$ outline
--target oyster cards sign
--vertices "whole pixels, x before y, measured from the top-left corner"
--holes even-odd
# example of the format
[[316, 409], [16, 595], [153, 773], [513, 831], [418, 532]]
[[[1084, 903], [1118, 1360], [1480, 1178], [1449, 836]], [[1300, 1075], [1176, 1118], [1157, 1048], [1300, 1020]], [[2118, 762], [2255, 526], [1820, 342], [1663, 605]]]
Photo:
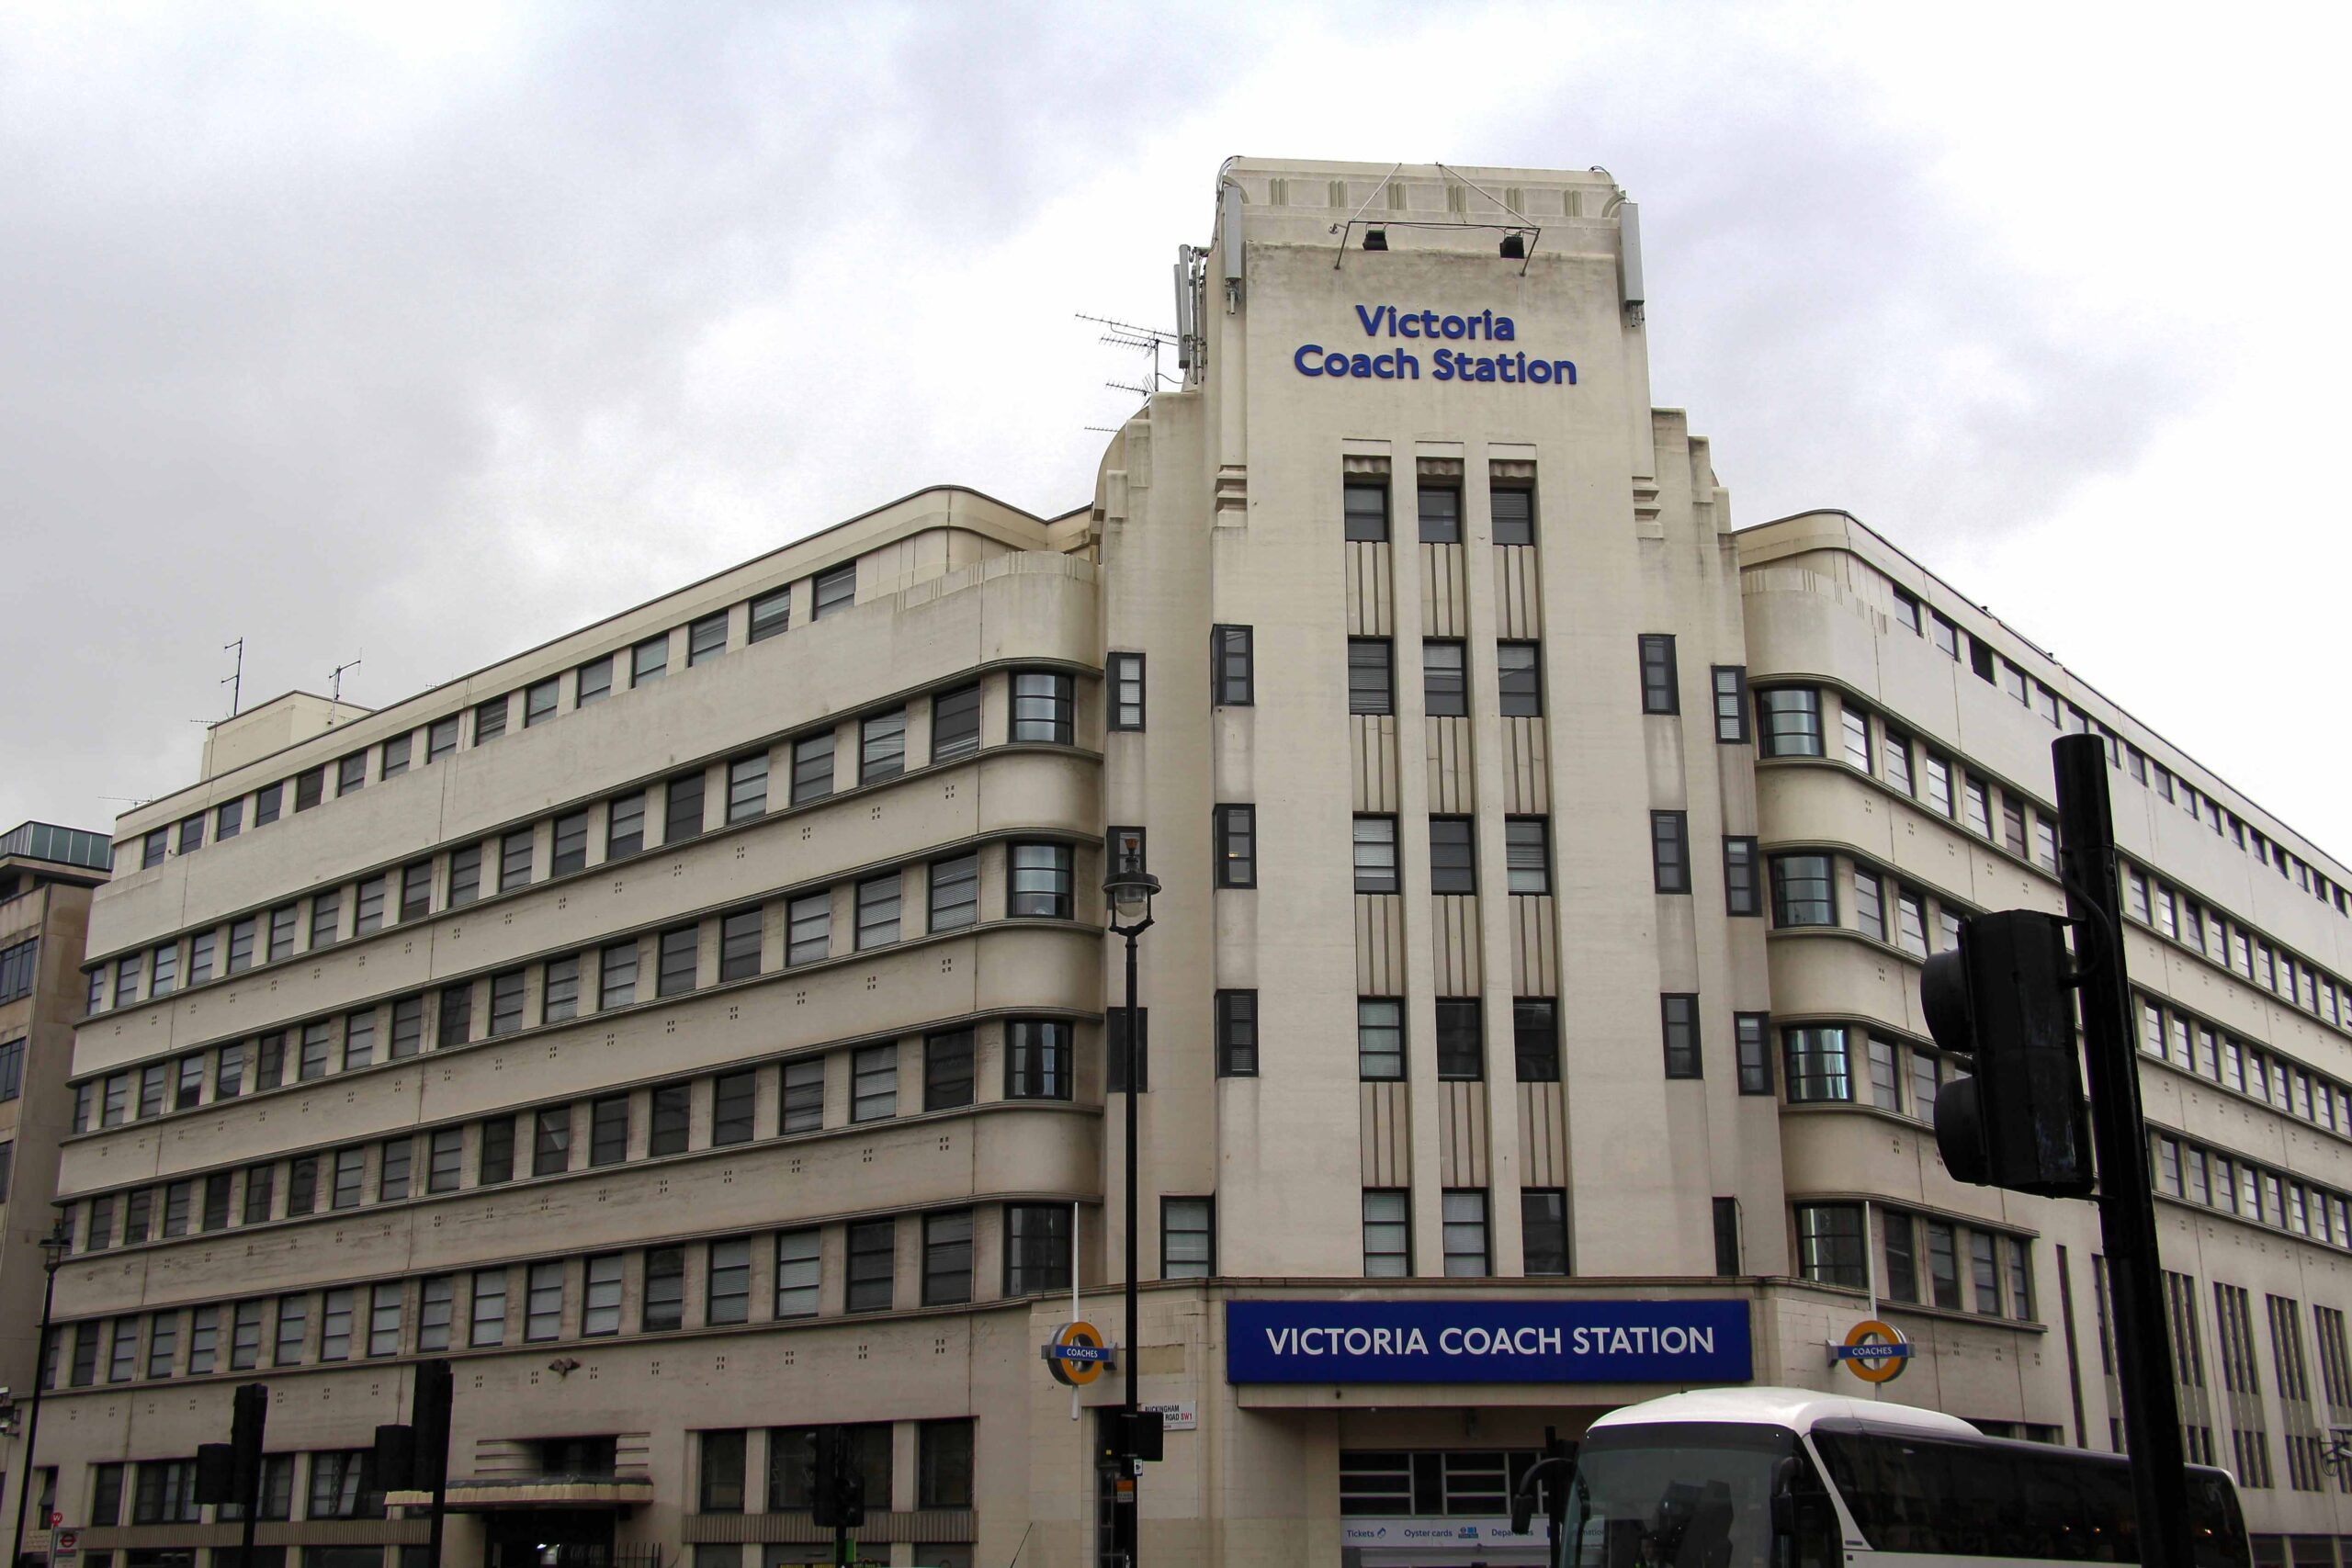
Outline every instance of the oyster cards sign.
[[1227, 1378], [1232, 1383], [1459, 1382], [1741, 1382], [1753, 1378], [1748, 1306], [1741, 1301], [1243, 1301], [1227, 1303]]
[[1442, 313], [1435, 310], [1403, 308], [1391, 304], [1356, 304], [1353, 312], [1366, 342], [1351, 340], [1337, 345], [1302, 344], [1292, 356], [1297, 372], [1313, 378], [1415, 380], [1422, 378], [1426, 355], [1430, 380], [1571, 387], [1578, 380], [1575, 362], [1520, 349], [1513, 318], [1487, 310], [1472, 314]]

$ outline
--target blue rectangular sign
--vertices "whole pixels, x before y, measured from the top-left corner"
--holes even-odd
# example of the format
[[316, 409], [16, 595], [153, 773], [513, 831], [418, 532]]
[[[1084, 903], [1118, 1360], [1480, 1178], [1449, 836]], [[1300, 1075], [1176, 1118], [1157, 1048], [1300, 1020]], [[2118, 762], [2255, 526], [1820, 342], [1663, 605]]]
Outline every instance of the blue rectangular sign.
[[1227, 1303], [1227, 1380], [1233, 1383], [1456, 1382], [1739, 1382], [1753, 1378], [1748, 1306], [1741, 1301], [1398, 1301], [1236, 1300]]

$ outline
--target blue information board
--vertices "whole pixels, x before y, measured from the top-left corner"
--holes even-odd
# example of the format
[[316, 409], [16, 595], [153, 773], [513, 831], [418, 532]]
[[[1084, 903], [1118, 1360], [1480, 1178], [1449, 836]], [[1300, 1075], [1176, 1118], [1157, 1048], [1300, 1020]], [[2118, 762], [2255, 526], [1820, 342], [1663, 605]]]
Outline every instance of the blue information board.
[[1227, 1379], [1232, 1383], [1460, 1382], [1740, 1382], [1753, 1378], [1749, 1308], [1742, 1301], [1552, 1301], [1239, 1300], [1227, 1303]]

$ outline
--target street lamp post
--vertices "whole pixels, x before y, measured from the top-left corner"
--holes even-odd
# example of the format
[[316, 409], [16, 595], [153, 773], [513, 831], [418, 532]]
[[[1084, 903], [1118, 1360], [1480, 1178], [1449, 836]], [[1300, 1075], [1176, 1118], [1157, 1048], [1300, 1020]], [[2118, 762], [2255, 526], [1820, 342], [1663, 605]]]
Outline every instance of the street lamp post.
[[1125, 1135], [1125, 1326], [1120, 1354], [1124, 1387], [1118, 1461], [1122, 1470], [1114, 1485], [1114, 1552], [1127, 1568], [1136, 1568], [1138, 1536], [1138, 1507], [1133, 1438], [1138, 1410], [1136, 1358], [1138, 1288], [1138, 1116], [1139, 1017], [1137, 1004], [1137, 937], [1153, 923], [1150, 900], [1160, 888], [1157, 878], [1134, 866], [1119, 864], [1102, 886], [1111, 908], [1110, 930], [1125, 942], [1125, 989], [1124, 1009]]
[[28, 1416], [12, 1548], [6, 1568], [15, 1568], [21, 1558], [27, 1510], [31, 1494], [35, 1449], [48, 1357], [56, 1273], [71, 1247], [71, 1236], [64, 1215], [59, 1214], [51, 1232], [40, 1241], [46, 1275], [44, 1299], [33, 1378], [33, 1393]]

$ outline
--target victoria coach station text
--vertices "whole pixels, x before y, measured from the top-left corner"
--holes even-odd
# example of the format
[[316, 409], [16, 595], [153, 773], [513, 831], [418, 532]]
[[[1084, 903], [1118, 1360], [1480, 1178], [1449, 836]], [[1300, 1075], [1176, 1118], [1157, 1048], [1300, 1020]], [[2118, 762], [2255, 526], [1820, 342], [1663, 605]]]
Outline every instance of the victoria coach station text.
[[[1436, 342], [1445, 340], [1497, 344], [1512, 343], [1517, 335], [1513, 320], [1487, 310], [1471, 315], [1443, 314], [1431, 310], [1402, 310], [1392, 305], [1358, 305], [1353, 308], [1366, 337]], [[1517, 349], [1486, 355], [1440, 345], [1431, 354], [1431, 378], [1438, 381], [1472, 381], [1544, 385], [1576, 385], [1577, 373], [1573, 360], [1533, 357]], [[1371, 353], [1335, 350], [1319, 344], [1305, 344], [1294, 353], [1294, 365], [1301, 374], [1314, 378], [1420, 379], [1421, 357], [1402, 346]]]

